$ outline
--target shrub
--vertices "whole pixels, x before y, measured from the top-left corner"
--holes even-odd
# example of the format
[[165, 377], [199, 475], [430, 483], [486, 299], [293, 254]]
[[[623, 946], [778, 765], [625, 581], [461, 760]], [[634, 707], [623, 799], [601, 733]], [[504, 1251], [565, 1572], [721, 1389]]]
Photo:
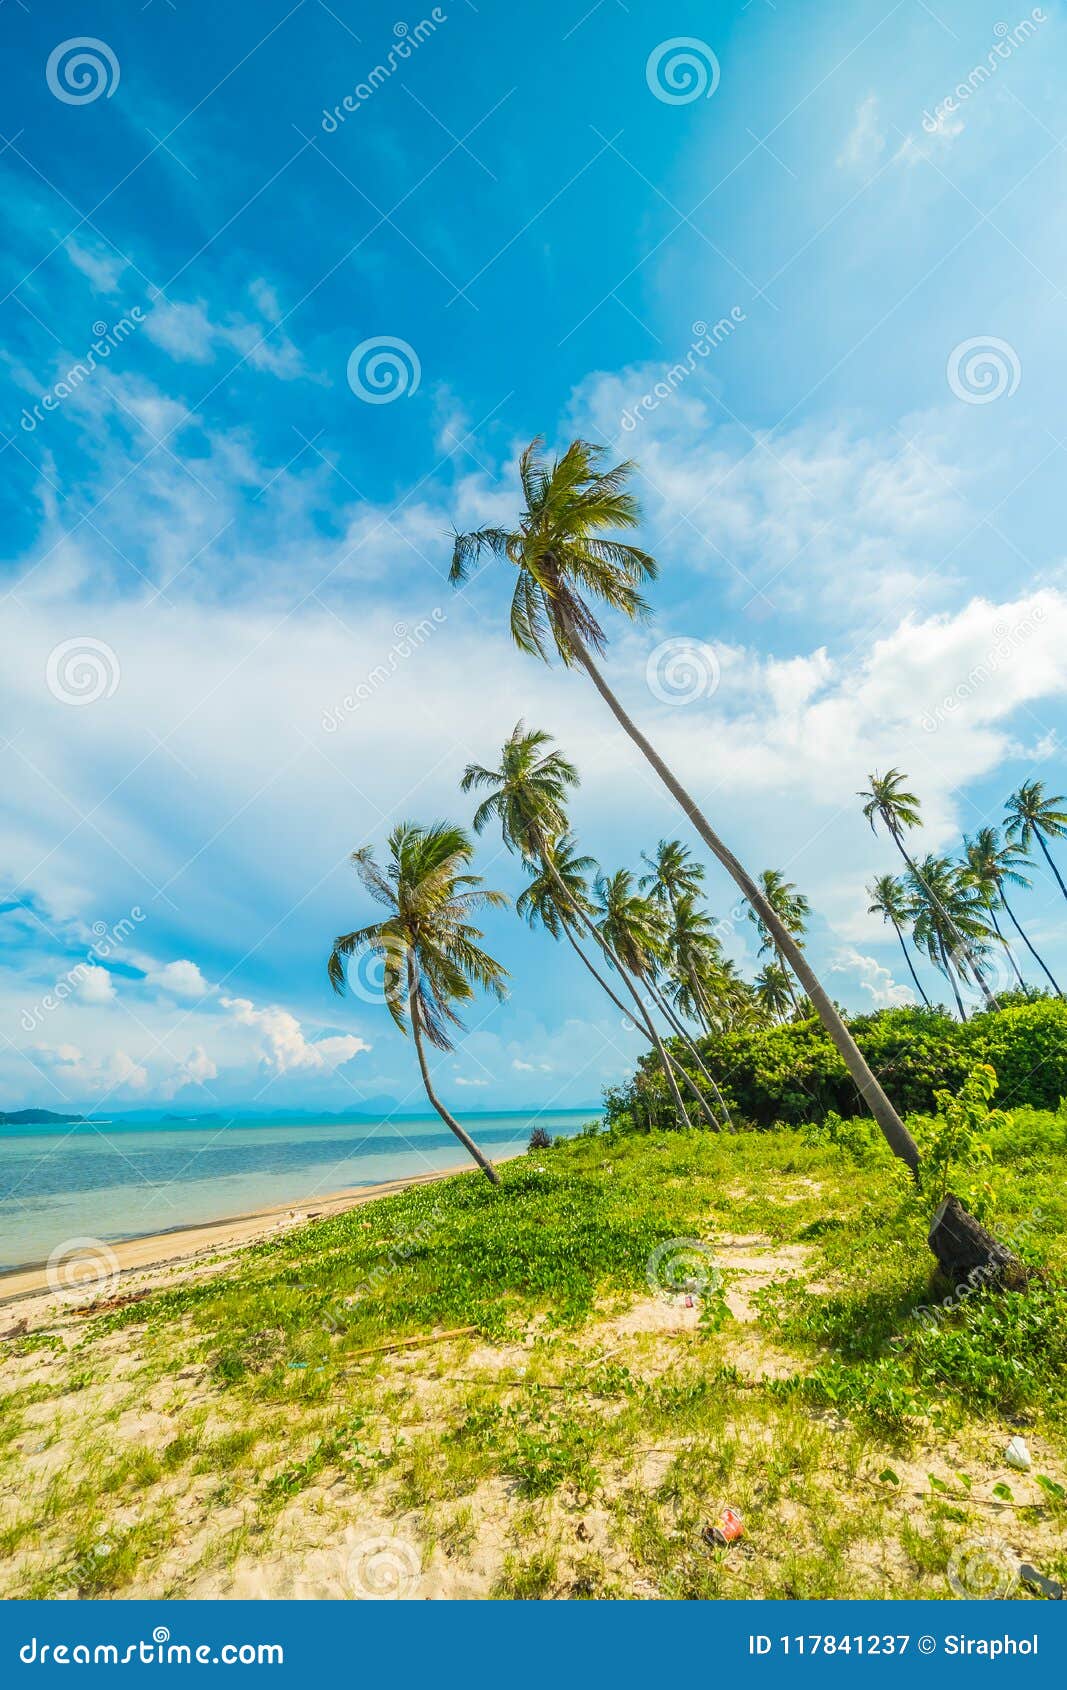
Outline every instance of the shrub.
[[546, 1150], [552, 1146], [553, 1140], [547, 1130], [540, 1126], [536, 1126], [531, 1132], [528, 1143], [529, 1150], [534, 1151]]
[[956, 1096], [945, 1090], [939, 1090], [936, 1099], [938, 1113], [934, 1121], [912, 1123], [919, 1133], [924, 1195], [939, 1204], [951, 1190], [979, 1220], [989, 1219], [995, 1206], [994, 1153], [993, 1134], [1011, 1125], [1003, 1112], [990, 1110], [989, 1103], [997, 1089], [997, 1074], [989, 1064], [978, 1064]]
[[[1000, 1010], [976, 1014], [966, 1023], [957, 1022], [944, 1009], [920, 1007], [887, 1009], [849, 1018], [849, 1029], [901, 1115], [936, 1113], [938, 1092], [958, 1093], [978, 1064], [989, 1064], [999, 1076], [998, 1102], [1054, 1111], [1067, 1091], [1067, 1004], [1056, 998], [1017, 994]], [[817, 1017], [798, 1022], [707, 1036], [699, 1041], [703, 1061], [720, 1086], [734, 1118], [761, 1129], [824, 1120], [831, 1112], [847, 1120], [866, 1113], [856, 1088]], [[631, 1083], [604, 1094], [607, 1124], [620, 1131], [670, 1126], [673, 1111], [654, 1057], [643, 1057]], [[693, 1074], [693, 1063], [679, 1041], [671, 1041], [672, 1054]]]

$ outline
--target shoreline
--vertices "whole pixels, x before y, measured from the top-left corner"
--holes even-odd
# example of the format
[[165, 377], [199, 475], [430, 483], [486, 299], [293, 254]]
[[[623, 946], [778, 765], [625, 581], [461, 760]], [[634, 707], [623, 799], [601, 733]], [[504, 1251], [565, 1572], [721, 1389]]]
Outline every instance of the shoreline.
[[[417, 1185], [432, 1183], [473, 1170], [468, 1162], [452, 1167], [298, 1199], [207, 1222], [195, 1222], [114, 1242], [102, 1241], [118, 1263], [116, 1273], [107, 1277], [105, 1296], [116, 1295], [126, 1275], [193, 1265], [207, 1256], [238, 1249], [314, 1219], [325, 1218]], [[84, 1303], [93, 1297], [93, 1281], [83, 1286], [49, 1286], [47, 1261], [0, 1270], [0, 1309], [33, 1299], [60, 1299], [66, 1303]], [[514, 1155], [495, 1159], [500, 1163], [514, 1159]]]

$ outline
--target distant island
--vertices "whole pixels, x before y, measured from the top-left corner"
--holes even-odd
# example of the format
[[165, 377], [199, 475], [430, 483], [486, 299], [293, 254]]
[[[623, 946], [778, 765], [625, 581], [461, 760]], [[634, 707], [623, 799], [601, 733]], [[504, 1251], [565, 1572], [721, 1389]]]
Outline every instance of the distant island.
[[59, 1124], [83, 1123], [87, 1118], [81, 1115], [59, 1114], [43, 1109], [28, 1109], [9, 1113], [0, 1111], [0, 1125]]

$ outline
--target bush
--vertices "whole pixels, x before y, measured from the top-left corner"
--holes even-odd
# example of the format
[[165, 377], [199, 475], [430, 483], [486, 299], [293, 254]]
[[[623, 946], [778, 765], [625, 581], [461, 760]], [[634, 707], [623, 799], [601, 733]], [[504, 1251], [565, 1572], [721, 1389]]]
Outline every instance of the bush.
[[[998, 1103], [1055, 1111], [1067, 1091], [1067, 1004], [1055, 998], [1017, 994], [999, 1011], [983, 1012], [960, 1024], [941, 1008], [894, 1008], [854, 1017], [848, 1023], [854, 1038], [901, 1115], [936, 1113], [938, 1092], [958, 1093], [977, 1065], [989, 1064], [999, 1076]], [[847, 1120], [866, 1113], [858, 1092], [817, 1017], [795, 1023], [708, 1036], [699, 1041], [703, 1062], [716, 1079], [735, 1119], [760, 1129], [824, 1120], [832, 1113]], [[604, 1094], [607, 1123], [619, 1131], [671, 1126], [673, 1110], [654, 1056], [642, 1057], [632, 1082]], [[693, 1074], [692, 1060], [678, 1041], [672, 1041], [671, 1052]]]
[[547, 1130], [541, 1126], [537, 1126], [531, 1132], [528, 1143], [529, 1150], [534, 1151], [546, 1150], [552, 1146], [553, 1140]]

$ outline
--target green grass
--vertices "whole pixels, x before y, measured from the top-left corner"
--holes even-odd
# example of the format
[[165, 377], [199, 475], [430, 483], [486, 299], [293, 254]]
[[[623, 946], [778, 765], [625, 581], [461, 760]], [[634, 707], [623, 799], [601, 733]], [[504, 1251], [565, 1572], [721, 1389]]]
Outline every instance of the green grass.
[[[998, 1137], [999, 1231], [1047, 1271], [1025, 1295], [981, 1293], [920, 1322], [913, 1311], [944, 1299], [924, 1240], [929, 1214], [875, 1138], [852, 1122], [845, 1143], [813, 1133], [590, 1135], [505, 1165], [499, 1192], [474, 1174], [423, 1187], [308, 1225], [246, 1251], [232, 1270], [9, 1346], [23, 1372], [6, 1397], [0, 1462], [2, 1594], [182, 1594], [196, 1577], [223, 1580], [226, 1566], [340, 1530], [333, 1513], [401, 1517], [442, 1566], [463, 1568], [491, 1514], [496, 1568], [484, 1591], [510, 1597], [946, 1595], [945, 1566], [954, 1542], [1019, 1521], [1050, 1544], [1042, 1565], [1062, 1577], [1064, 1410], [1067, 1404], [1067, 1124], [1062, 1116], [1019, 1110]], [[616, 1333], [612, 1318], [649, 1299], [648, 1258], [661, 1242], [750, 1236], [803, 1250], [803, 1273], [783, 1273], [756, 1295], [755, 1323], [730, 1318], [731, 1273], [695, 1331]], [[1044, 1452], [1037, 1479], [992, 1471], [1008, 1437], [1021, 1429]], [[699, 1531], [727, 1503], [743, 1512], [747, 1536], [730, 1552], [708, 1550]], [[404, 1337], [470, 1325], [472, 1337], [391, 1354], [362, 1352]], [[124, 1415], [159, 1414], [159, 1435], [123, 1435]], [[483, 1345], [502, 1347], [497, 1367], [470, 1358]], [[754, 1352], [775, 1358], [769, 1372], [753, 1367]], [[1009, 1484], [1008, 1500], [992, 1495], [993, 1478]]]

